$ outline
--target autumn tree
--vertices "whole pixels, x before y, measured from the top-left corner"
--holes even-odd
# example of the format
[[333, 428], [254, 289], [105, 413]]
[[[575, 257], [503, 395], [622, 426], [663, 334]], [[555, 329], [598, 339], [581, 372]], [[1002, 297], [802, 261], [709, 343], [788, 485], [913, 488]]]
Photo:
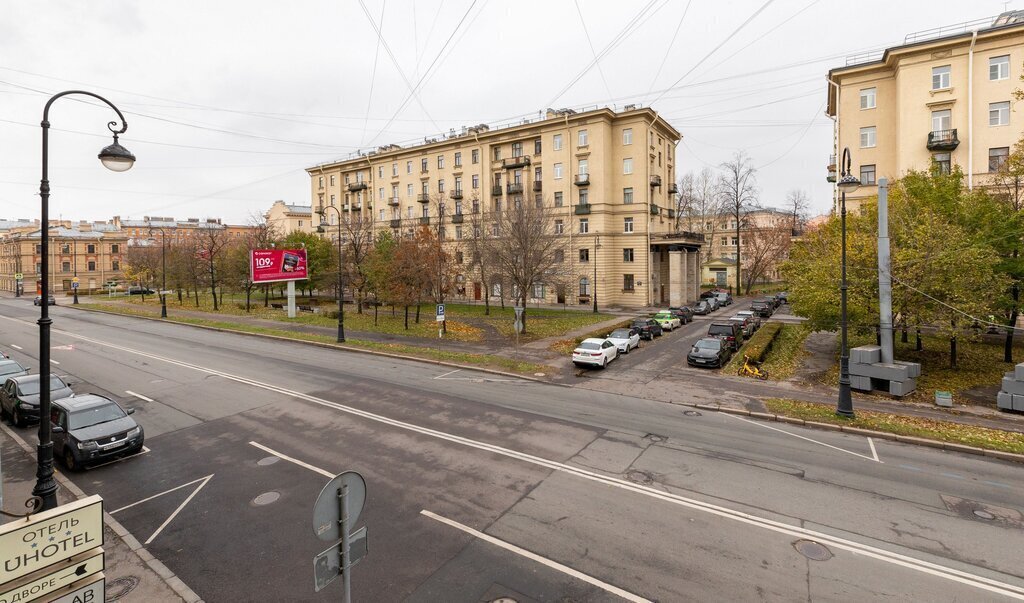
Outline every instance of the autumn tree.
[[1004, 344], [1004, 362], [1013, 362], [1013, 342], [1016, 325], [1020, 311], [1020, 296], [1024, 278], [1024, 258], [1021, 254], [1021, 246], [1024, 242], [1024, 234], [1018, 225], [1024, 215], [1024, 137], [1014, 145], [1014, 148], [1002, 162], [990, 160], [989, 172], [994, 172], [992, 179], [993, 194], [1006, 208], [1012, 216], [1012, 222], [1002, 226], [1018, 227], [1014, 230], [1010, 230], [1005, 238], [1000, 239], [1000, 248], [1002, 259], [1000, 269], [1007, 274], [1011, 281], [1008, 293], [1004, 296], [1003, 313], [1007, 326]]
[[490, 314], [489, 302], [492, 278], [500, 278], [494, 247], [494, 238], [492, 234], [484, 223], [479, 208], [479, 202], [475, 196], [472, 203], [473, 211], [466, 222], [468, 236], [464, 240], [466, 250], [470, 253], [470, 263], [478, 273], [481, 280], [486, 315]]
[[325, 283], [332, 282], [337, 272], [336, 248], [332, 245], [330, 241], [315, 234], [301, 231], [293, 231], [285, 237], [281, 244], [286, 249], [306, 249], [308, 279], [296, 283], [304, 293], [307, 287], [310, 293], [319, 288]]
[[760, 279], [770, 274], [771, 270], [779, 265], [788, 255], [792, 239], [789, 224], [784, 225], [772, 225], [748, 228], [744, 234], [743, 244], [746, 251], [743, 269], [744, 293], [749, 294], [753, 285]]
[[756, 169], [753, 165], [752, 160], [742, 151], [737, 151], [731, 160], [721, 164], [720, 168], [722, 172], [719, 186], [723, 210], [734, 220], [736, 247], [736, 291], [741, 291], [741, 274], [742, 270], [740, 230], [743, 226], [746, 215], [756, 207], [758, 199], [758, 191], [756, 185]]

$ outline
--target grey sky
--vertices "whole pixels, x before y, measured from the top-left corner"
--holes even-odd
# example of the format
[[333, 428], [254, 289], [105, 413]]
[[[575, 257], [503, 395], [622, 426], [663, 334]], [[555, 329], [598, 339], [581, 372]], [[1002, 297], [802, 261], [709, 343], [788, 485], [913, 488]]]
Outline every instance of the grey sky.
[[[309, 182], [301, 168], [383, 144], [412, 142], [462, 126], [520, 119], [549, 107], [649, 104], [685, 135], [678, 152], [677, 174], [719, 164], [743, 148], [757, 164], [762, 203], [781, 206], [788, 190], [800, 187], [810, 194], [815, 212], [827, 210], [831, 189], [824, 179], [833, 123], [823, 115], [826, 71], [850, 54], [901, 43], [906, 33], [994, 15], [1003, 10], [1004, 2], [774, 0], [729, 39], [766, 1], [717, 2], [676, 0], [611, 1], [573, 0], [500, 2], [493, 0], [351, 0], [328, 2], [126, 2], [103, 1], [4, 2], [0, 38], [0, 218], [37, 217], [41, 110], [50, 93], [77, 87], [104, 95], [126, 112], [129, 128], [121, 142], [139, 157], [132, 171], [119, 175], [102, 169], [95, 156], [109, 139], [105, 126], [113, 112], [62, 98], [51, 111], [51, 215], [80, 220], [149, 215], [227, 219], [240, 224], [278, 199], [308, 204]], [[364, 8], [376, 23], [383, 16], [381, 46]], [[572, 83], [594, 59], [599, 54], [598, 64]], [[398, 111], [417, 82], [417, 93]]]

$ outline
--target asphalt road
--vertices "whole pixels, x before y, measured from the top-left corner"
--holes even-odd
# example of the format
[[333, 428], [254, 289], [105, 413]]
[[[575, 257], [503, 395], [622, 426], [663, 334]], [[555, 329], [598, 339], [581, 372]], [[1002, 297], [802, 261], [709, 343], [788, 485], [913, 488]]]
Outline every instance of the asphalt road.
[[[1024, 484], [1020, 465], [849, 435], [761, 423], [592, 389], [542, 384], [449, 368], [54, 307], [53, 370], [74, 380], [76, 391], [106, 392], [135, 409], [151, 452], [70, 476], [82, 489], [104, 496], [107, 509], [206, 601], [311, 601], [339, 599], [340, 582], [314, 595], [311, 558], [329, 545], [312, 535], [311, 505], [330, 474], [356, 469], [365, 477], [369, 494], [359, 523], [369, 528], [369, 554], [353, 571], [353, 599], [364, 601], [490, 601], [505, 596], [519, 601], [864, 600], [974, 601], [1024, 599], [1024, 567], [1020, 562]], [[28, 301], [3, 298], [0, 302], [0, 347], [35, 367], [37, 312]]]

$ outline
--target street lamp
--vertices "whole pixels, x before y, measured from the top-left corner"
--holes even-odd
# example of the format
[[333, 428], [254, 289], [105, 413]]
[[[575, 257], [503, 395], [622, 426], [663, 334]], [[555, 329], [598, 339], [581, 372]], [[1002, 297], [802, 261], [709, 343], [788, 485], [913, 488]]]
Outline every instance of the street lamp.
[[846, 193], [855, 191], [862, 183], [851, 172], [851, 161], [849, 148], [844, 148], [842, 155], [842, 171], [841, 178], [837, 184], [840, 191], [841, 207], [840, 211], [841, 219], [841, 347], [839, 389], [839, 395], [836, 414], [853, 419], [854, 415], [849, 368], [849, 356], [847, 339], [848, 327], [847, 304], [847, 288], [846, 229]]
[[328, 227], [330, 226], [325, 217], [327, 209], [332, 209], [338, 214], [338, 232], [337, 236], [338, 258], [338, 272], [337, 276], [338, 284], [337, 298], [338, 306], [338, 314], [337, 343], [345, 343], [344, 324], [343, 295], [343, 260], [341, 226], [342, 216], [340, 210], [333, 205], [321, 206], [317, 213], [321, 216], [321, 222], [317, 228], [317, 232], [322, 234], [327, 232]]
[[[77, 241], [75, 237], [71, 237], [71, 243], [73, 254], [73, 277], [77, 279]], [[79, 304], [77, 280], [73, 283], [77, 286], [73, 286], [73, 305], [77, 305]]]
[[84, 95], [100, 100], [114, 110], [120, 120], [108, 122], [107, 127], [113, 134], [113, 143], [102, 149], [98, 157], [105, 167], [116, 172], [124, 172], [131, 168], [135, 160], [135, 156], [118, 143], [118, 136], [126, 131], [127, 125], [122, 113], [109, 101], [94, 93], [76, 90], [60, 92], [50, 98], [45, 105], [42, 123], [42, 174], [40, 187], [41, 209], [41, 315], [39, 321], [39, 373], [40, 381], [39, 404], [40, 408], [39, 441], [37, 451], [37, 482], [31, 494], [41, 500], [41, 510], [48, 510], [57, 507], [57, 484], [54, 479], [53, 450], [50, 416], [50, 329], [52, 321], [48, 315], [49, 279], [49, 232], [48, 203], [50, 192], [50, 185], [48, 177], [48, 134], [50, 126], [48, 116], [51, 105], [59, 98], [70, 95]]
[[162, 262], [162, 284], [160, 293], [161, 305], [161, 318], [167, 318], [166, 295], [166, 231], [161, 227], [155, 227], [151, 225], [149, 227], [149, 234], [151, 239], [154, 230], [159, 230], [161, 234]]
[[592, 297], [593, 301], [593, 313], [598, 313], [597, 288], [597, 263], [598, 249], [600, 246], [600, 239], [599, 234], [595, 234], [594, 254], [593, 261], [594, 270], [593, 285], [593, 293]]

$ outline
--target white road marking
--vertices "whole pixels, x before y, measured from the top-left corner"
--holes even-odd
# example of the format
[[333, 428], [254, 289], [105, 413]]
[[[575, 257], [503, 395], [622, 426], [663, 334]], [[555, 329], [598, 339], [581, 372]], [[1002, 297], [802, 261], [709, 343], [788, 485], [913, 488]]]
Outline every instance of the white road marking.
[[869, 444], [871, 451], [873, 457], [876, 462], [881, 462], [879, 459], [872, 437], [866, 437]]
[[[695, 499], [662, 491], [618, 478], [611, 477], [559, 462], [400, 421], [270, 384], [111, 343], [60, 330], [54, 329], [57, 334], [209, 374], [338, 410], [348, 414], [511, 458], [659, 500], [793, 537], [812, 539], [824, 545], [984, 590], [1024, 601], [1024, 588], [979, 575], [821, 532], [769, 519]], [[32, 326], [29, 322], [0, 315], [0, 319]]]
[[492, 536], [426, 510], [421, 510], [421, 514], [442, 523], [462, 531], [484, 541], [566, 574], [584, 582], [598, 587], [623, 599], [636, 603], [651, 603], [651, 601], [574, 569]]
[[15, 349], [20, 350], [24, 349], [22, 347], [15, 344], [10, 344], [10, 348], [11, 347]]
[[156, 494], [135, 502], [108, 512], [113, 515], [122, 511], [146, 502], [196, 483], [213, 477], [214, 473], [209, 475], [202, 477]]
[[90, 471], [98, 468], [136, 458], [150, 452], [150, 449], [144, 445], [140, 452], [118, 458], [102, 463], [85, 467], [86, 471]]
[[125, 393], [129, 395], [134, 396], [147, 402], [154, 402], [154, 400], [150, 398], [145, 396], [129, 390], [125, 390]]
[[793, 433], [755, 421], [731, 414], [725, 415], [742, 421], [804, 440], [823, 446], [861, 458], [871, 461], [883, 463], [875, 457], [875, 458], [840, 448], [826, 443]]
[[279, 452], [256, 442], [250, 440], [249, 444], [254, 446], [277, 457], [295, 464], [330, 478], [334, 478], [336, 474], [314, 466]]
[[203, 481], [175, 510], [157, 529], [145, 542], [144, 545], [149, 545], [162, 531], [177, 515], [198, 493], [209, 481], [214, 476], [212, 474], [202, 479]]
[[468, 377], [448, 377], [451, 375], [462, 370], [463, 369], [455, 369], [455, 370], [433, 377], [434, 380], [457, 380], [468, 381], [477, 383], [488, 382], [512, 382], [525, 384], [526, 381], [519, 379], [502, 379], [490, 378]]
[[455, 373], [461, 370], [462, 369], [456, 369], [438, 376], [434, 377], [434, 379], [441, 379], [447, 376]]
[[55, 365], [60, 365], [60, 362], [56, 361], [57, 360], [50, 359], [50, 362]]

